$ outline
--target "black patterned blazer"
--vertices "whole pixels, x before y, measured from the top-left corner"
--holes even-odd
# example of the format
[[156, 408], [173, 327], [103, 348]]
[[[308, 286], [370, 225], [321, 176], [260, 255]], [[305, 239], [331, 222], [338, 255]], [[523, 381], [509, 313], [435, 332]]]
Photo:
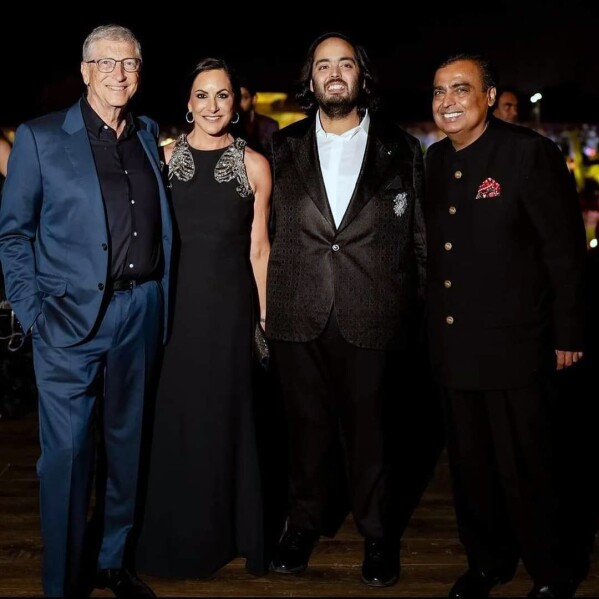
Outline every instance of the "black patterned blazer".
[[378, 349], [404, 347], [416, 298], [424, 293], [426, 246], [422, 206], [423, 163], [419, 141], [392, 123], [371, 117], [365, 156], [353, 195], [340, 225], [336, 227], [327, 198], [318, 157], [314, 117], [296, 122], [273, 135], [273, 197], [274, 223], [267, 284], [267, 335], [270, 339], [305, 342], [317, 338], [323, 330], [333, 307], [342, 334], [347, 341], [360, 347]]

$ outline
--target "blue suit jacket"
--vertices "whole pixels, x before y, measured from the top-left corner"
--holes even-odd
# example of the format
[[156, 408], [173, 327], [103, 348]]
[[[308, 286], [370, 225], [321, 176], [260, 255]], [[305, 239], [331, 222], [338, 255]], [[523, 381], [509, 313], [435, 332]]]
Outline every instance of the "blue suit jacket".
[[[89, 336], [97, 320], [108, 285], [109, 267], [108, 234], [105, 209], [93, 156], [79, 101], [69, 109], [39, 118], [21, 125], [17, 130], [0, 207], [0, 252], [7, 296], [24, 330], [28, 331], [34, 323], [42, 338], [53, 347], [66, 347], [76, 344]], [[168, 291], [172, 237], [172, 227], [169, 206], [162, 180], [156, 140], [158, 128], [155, 122], [141, 116], [138, 136], [154, 170], [160, 193], [164, 263], [162, 282], [165, 304], [164, 339], [167, 335]]]

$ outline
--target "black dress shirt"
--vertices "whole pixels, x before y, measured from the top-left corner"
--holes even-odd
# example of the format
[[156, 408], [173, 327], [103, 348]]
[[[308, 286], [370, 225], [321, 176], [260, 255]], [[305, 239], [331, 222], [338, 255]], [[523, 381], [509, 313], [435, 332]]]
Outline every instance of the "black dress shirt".
[[110, 276], [112, 280], [126, 279], [143, 280], [158, 278], [161, 265], [161, 219], [159, 190], [154, 172], [137, 134], [138, 126], [131, 113], [127, 113], [125, 130], [117, 140], [115, 131], [103, 121], [84, 98], [82, 105], [82, 113], [89, 137], [97, 171], [106, 212], [111, 255], [110, 260]]

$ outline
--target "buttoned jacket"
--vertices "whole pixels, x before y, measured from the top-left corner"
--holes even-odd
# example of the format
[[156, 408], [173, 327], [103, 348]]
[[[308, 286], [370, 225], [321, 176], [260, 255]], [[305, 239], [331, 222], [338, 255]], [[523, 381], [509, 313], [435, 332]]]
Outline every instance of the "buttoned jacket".
[[[67, 110], [50, 114], [23, 124], [17, 129], [0, 211], [0, 256], [5, 277], [7, 296], [24, 329], [28, 330], [35, 324], [46, 343], [58, 347], [71, 346], [87, 338], [92, 332], [110, 288], [108, 283], [110, 244], [106, 214], [96, 167], [80, 106], [79, 101]], [[153, 170], [160, 196], [162, 232], [163, 269], [161, 279], [166, 304], [168, 300], [172, 229], [169, 207], [162, 179], [157, 144], [158, 127], [154, 121], [141, 116], [137, 134]], [[165, 306], [164, 336], [166, 340], [168, 307]]]
[[426, 242], [421, 204], [423, 175], [422, 153], [419, 141], [392, 123], [371, 116], [365, 155], [354, 191], [342, 221], [336, 227], [327, 197], [319, 162], [314, 118], [307, 118], [281, 130], [273, 135], [273, 164], [274, 184], [272, 202], [274, 213], [274, 233], [268, 269], [267, 296], [267, 335], [272, 339], [303, 342], [315, 339], [322, 333], [334, 306], [335, 313], [341, 333], [348, 342], [363, 348], [382, 349], [405, 346], [413, 308], [419, 291], [423, 293], [425, 276]]
[[583, 350], [583, 266], [586, 248], [584, 229], [575, 187], [560, 150], [554, 142], [528, 128], [508, 124], [491, 117], [488, 127], [479, 139], [462, 150], [455, 151], [448, 137], [428, 148], [425, 159], [426, 183], [425, 216], [428, 235], [428, 325], [433, 364], [444, 386], [465, 389], [499, 389], [526, 385], [546, 374], [555, 365], [555, 350]]

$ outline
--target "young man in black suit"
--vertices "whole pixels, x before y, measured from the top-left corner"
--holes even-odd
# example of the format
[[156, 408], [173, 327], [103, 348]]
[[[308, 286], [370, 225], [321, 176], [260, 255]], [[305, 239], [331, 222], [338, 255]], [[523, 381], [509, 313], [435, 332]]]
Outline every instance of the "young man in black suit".
[[373, 77], [365, 50], [339, 33], [329, 33], [313, 41], [302, 73], [303, 89], [299, 98], [309, 117], [273, 135], [273, 186], [274, 236], [268, 269], [266, 334], [273, 342], [273, 353], [283, 392], [289, 435], [290, 510], [287, 530], [272, 561], [272, 570], [293, 574], [306, 568], [315, 541], [325, 531], [327, 507], [331, 505], [331, 483], [337, 470], [332, 458], [342, 438], [353, 518], [366, 543], [361, 580], [371, 586], [393, 585], [399, 577], [399, 536], [391, 521], [394, 509], [391, 499], [392, 444], [387, 426], [396, 421], [387, 412], [404, 399], [405, 378], [399, 373], [414, 348], [409, 344], [418, 292], [423, 293], [426, 245], [421, 207], [422, 183], [422, 152], [418, 141], [374, 112]]
[[561, 440], [555, 429], [556, 371], [570, 367], [583, 357], [582, 286], [585, 236], [576, 193], [561, 153], [553, 142], [529, 129], [505, 123], [487, 115], [495, 99], [496, 89], [491, 69], [483, 58], [460, 54], [445, 61], [435, 72], [432, 105], [435, 123], [448, 136], [430, 147], [425, 158], [426, 186], [425, 217], [428, 234], [428, 315], [432, 361], [443, 388], [450, 462], [459, 532], [468, 557], [469, 571], [457, 580], [449, 596], [455, 599], [487, 597], [493, 585], [510, 580], [521, 557], [535, 584], [528, 597], [569, 599], [588, 570], [588, 554], [581, 530], [573, 521], [566, 523], [569, 495], [560, 473]]

